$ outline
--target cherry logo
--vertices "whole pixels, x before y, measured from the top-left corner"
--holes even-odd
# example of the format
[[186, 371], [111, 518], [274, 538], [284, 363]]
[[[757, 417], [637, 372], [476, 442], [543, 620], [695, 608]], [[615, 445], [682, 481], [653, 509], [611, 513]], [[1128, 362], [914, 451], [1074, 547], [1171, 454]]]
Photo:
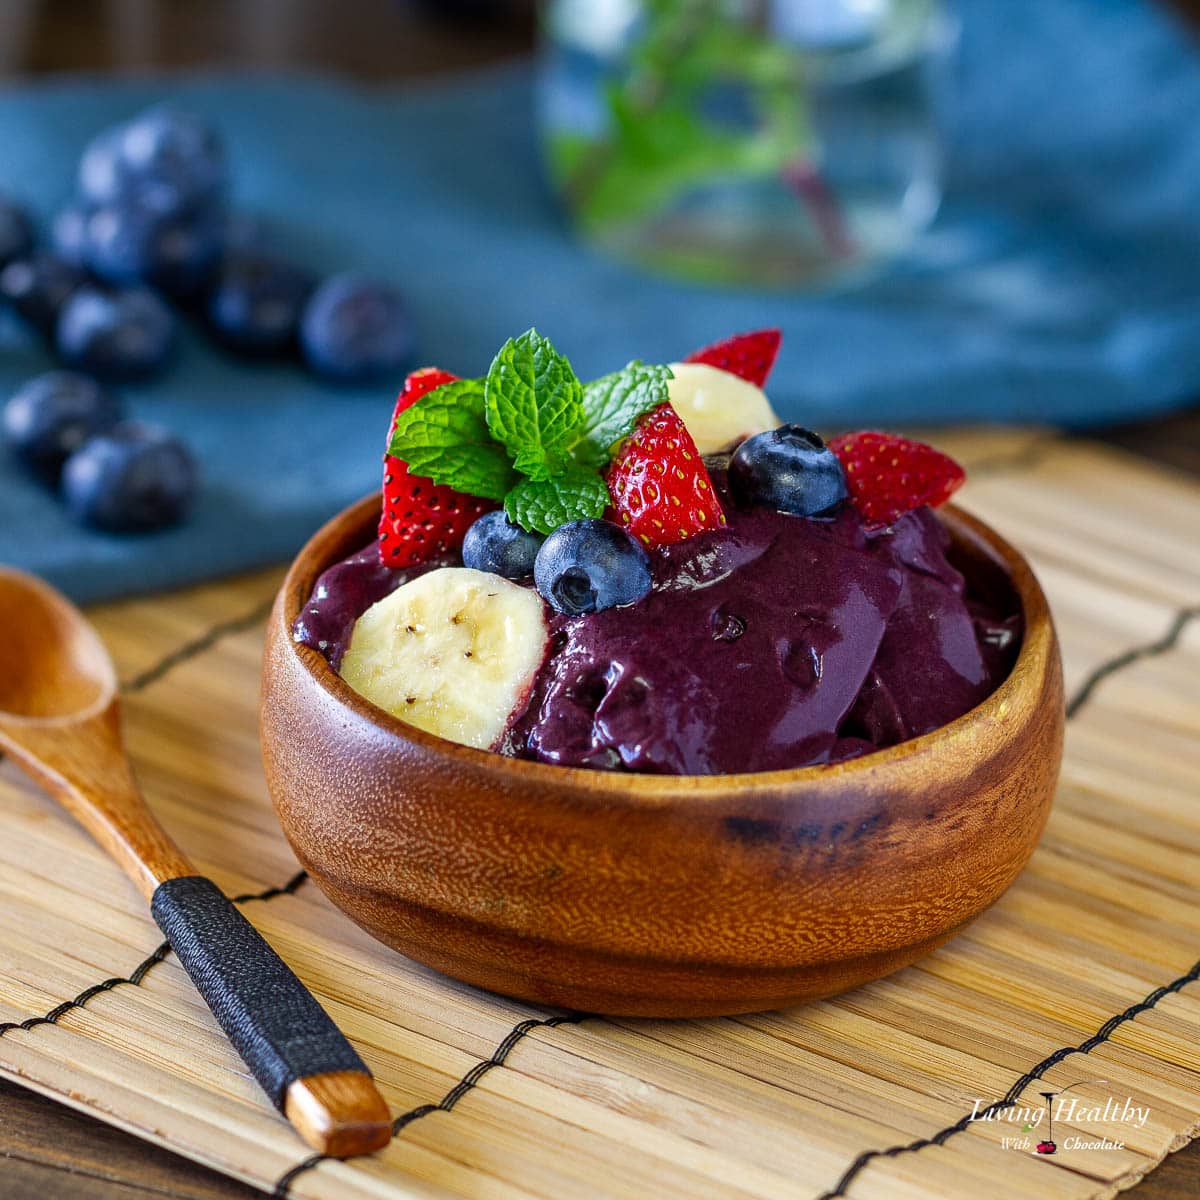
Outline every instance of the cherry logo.
[[1056, 1143], [1052, 1141], [1041, 1141], [1036, 1146], [1036, 1152], [1040, 1155], [1052, 1155], [1056, 1153], [1057, 1147]]

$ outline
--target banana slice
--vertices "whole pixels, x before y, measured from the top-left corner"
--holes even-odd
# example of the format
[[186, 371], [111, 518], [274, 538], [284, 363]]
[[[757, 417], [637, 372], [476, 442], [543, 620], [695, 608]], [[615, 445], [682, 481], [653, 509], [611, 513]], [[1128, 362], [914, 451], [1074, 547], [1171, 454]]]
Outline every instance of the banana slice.
[[486, 749], [497, 743], [515, 709], [525, 698], [545, 655], [548, 632], [542, 599], [533, 591], [493, 574], [467, 568], [440, 568], [411, 580], [367, 610], [357, 621], [339, 672], [348, 684], [375, 705], [418, 727], [458, 743]]
[[781, 423], [762, 389], [728, 372], [707, 364], [695, 363], [671, 363], [674, 378], [669, 382], [669, 399], [703, 455], [729, 450], [749, 436], [778, 427]]

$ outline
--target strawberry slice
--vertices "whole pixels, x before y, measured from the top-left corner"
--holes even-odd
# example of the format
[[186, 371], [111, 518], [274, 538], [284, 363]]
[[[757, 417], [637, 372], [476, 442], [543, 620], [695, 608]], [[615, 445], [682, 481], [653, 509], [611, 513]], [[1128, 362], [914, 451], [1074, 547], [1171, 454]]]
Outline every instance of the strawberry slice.
[[694, 363], [704, 363], [729, 372], [759, 387], [763, 387], [776, 359], [781, 344], [781, 331], [775, 327], [737, 335], [714, 343], [692, 353], [684, 361]]
[[[382, 513], [378, 529], [380, 558], [384, 565], [394, 568], [412, 567], [461, 546], [467, 530], [478, 517], [497, 506], [492, 502], [467, 495], [423, 477], [410, 474], [406, 462], [386, 453], [384, 460]], [[396, 403], [391, 426], [394, 431], [396, 418], [430, 392], [459, 378], [438, 368], [428, 367], [414, 372], [407, 377]]]
[[841, 462], [846, 473], [851, 498], [869, 529], [889, 525], [906, 513], [924, 505], [936, 507], [946, 502], [965, 481], [965, 472], [957, 462], [929, 445], [895, 435], [873, 431], [842, 434], [827, 443]]
[[648, 546], [671, 545], [701, 532], [726, 525], [726, 519], [696, 445], [673, 406], [665, 402], [644, 416], [617, 452], [606, 477], [619, 523]]

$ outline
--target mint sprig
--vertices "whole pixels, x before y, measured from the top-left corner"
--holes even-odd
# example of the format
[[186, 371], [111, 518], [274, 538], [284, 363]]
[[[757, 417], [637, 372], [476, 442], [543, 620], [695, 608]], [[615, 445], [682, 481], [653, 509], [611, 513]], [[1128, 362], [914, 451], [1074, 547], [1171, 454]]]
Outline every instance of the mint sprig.
[[431, 391], [397, 418], [388, 452], [407, 463], [413, 473], [475, 496], [503, 501], [508, 519], [524, 528], [547, 534], [569, 520], [601, 516], [611, 501], [602, 473], [617, 447], [643, 415], [668, 399], [669, 368], [636, 362], [583, 386], [566, 358], [545, 337], [532, 328], [501, 347], [484, 378], [451, 382]]

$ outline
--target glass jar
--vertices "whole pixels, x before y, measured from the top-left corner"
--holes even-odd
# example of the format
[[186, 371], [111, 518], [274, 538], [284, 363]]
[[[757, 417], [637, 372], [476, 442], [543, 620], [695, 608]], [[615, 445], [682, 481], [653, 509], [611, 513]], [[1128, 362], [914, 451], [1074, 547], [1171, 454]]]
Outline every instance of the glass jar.
[[597, 246], [655, 270], [704, 282], [784, 287], [835, 281], [861, 275], [903, 251], [932, 218], [940, 200], [941, 151], [934, 104], [939, 74], [954, 42], [953, 25], [936, 0], [552, 0], [544, 9], [538, 95], [540, 130], [547, 169], [579, 232]]

